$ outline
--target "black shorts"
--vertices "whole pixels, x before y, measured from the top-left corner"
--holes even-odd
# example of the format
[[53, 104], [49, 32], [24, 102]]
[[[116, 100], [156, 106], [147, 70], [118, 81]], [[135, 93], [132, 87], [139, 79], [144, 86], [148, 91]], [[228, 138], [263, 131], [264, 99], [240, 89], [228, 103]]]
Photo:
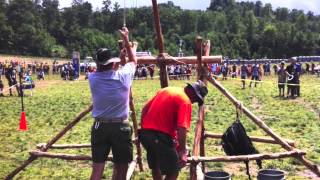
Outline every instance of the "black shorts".
[[101, 123], [101, 121], [96, 129], [96, 122], [92, 125], [91, 136], [91, 141], [92, 159], [94, 163], [101, 163], [106, 161], [111, 149], [112, 149], [113, 159], [114, 163], [122, 164], [131, 162], [133, 159], [132, 131], [131, 126], [127, 123]]
[[285, 84], [283, 83], [279, 84], [278, 85], [279, 90], [280, 89], [284, 89], [285, 88]]
[[180, 169], [179, 167], [178, 160], [178, 156], [174, 140], [168, 135], [161, 132], [150, 130], [140, 130], [139, 133], [139, 139], [145, 149], [146, 149], [147, 153], [147, 159], [150, 170], [151, 169], [159, 168], [161, 170], [161, 174], [164, 175], [172, 175], [178, 173]]
[[259, 81], [259, 76], [254, 76], [254, 74], [251, 78], [251, 80]]

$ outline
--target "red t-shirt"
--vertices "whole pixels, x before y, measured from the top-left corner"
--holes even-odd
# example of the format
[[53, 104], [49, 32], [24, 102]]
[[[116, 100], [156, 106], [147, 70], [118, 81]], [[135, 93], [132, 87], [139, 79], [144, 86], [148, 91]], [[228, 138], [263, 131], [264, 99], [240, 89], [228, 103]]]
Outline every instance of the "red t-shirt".
[[176, 138], [177, 134], [177, 127], [183, 127], [187, 129], [190, 129], [192, 106], [191, 101], [182, 88], [172, 87], [168, 87], [158, 91], [155, 97], [154, 97], [145, 105], [149, 107], [145, 114], [144, 118], [142, 120], [141, 125], [142, 129], [146, 129], [159, 131], [165, 133], [169, 135], [173, 138]]

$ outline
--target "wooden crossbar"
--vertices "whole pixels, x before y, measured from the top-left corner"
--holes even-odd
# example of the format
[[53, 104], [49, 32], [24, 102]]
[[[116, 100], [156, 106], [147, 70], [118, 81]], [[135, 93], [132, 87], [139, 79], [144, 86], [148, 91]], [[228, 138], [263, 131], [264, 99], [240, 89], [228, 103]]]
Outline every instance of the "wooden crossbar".
[[[55, 144], [51, 146], [50, 149], [74, 149], [87, 148], [91, 148], [91, 144]], [[46, 143], [39, 143], [41, 144], [37, 144], [36, 148], [40, 150], [46, 146]], [[135, 144], [138, 143], [138, 139], [134, 139], [131, 141]]]
[[[71, 160], [88, 161], [92, 160], [92, 157], [87, 155], [80, 155], [68, 154], [56, 153], [44, 152], [36, 150], [34, 150], [29, 152], [29, 154], [32, 156], [48, 158], [54, 159], [55, 158], [65, 160]], [[112, 159], [112, 157], [108, 157], [108, 159], [106, 160], [111, 161]]]
[[207, 162], [240, 162], [244, 161], [261, 160], [266, 160], [283, 158], [294, 157], [300, 157], [307, 154], [303, 151], [289, 151], [287, 152], [278, 153], [266, 154], [259, 154], [247, 155], [231, 156], [211, 157], [204, 157], [196, 156], [190, 157], [188, 158], [188, 162], [192, 163]]
[[[165, 63], [166, 65], [179, 64], [180, 61], [180, 64], [196, 64], [198, 63], [196, 58], [197, 58], [196, 56], [180, 57], [172, 57], [168, 56], [161, 59], [166, 62]], [[137, 63], [140, 64], [158, 64], [157, 57], [149, 56], [145, 56], [143, 57], [137, 57]], [[202, 58], [202, 62], [205, 63], [211, 64], [214, 63], [221, 63], [222, 61], [222, 56], [203, 56]]]
[[[271, 138], [258, 137], [254, 136], [250, 136], [248, 137], [252, 140], [250, 141], [264, 143], [275, 144], [279, 144], [278, 142]], [[205, 132], [204, 134], [204, 138], [208, 138], [221, 139], [223, 135], [222, 134], [218, 134], [209, 132]], [[295, 142], [292, 140], [284, 139], [284, 141], [285, 141], [291, 146], [295, 147]]]

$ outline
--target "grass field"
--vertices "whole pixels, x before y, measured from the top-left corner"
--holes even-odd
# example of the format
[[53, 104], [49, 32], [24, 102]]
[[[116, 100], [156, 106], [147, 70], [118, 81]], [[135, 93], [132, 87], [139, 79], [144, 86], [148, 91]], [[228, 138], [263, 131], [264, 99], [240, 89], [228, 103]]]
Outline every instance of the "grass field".
[[[80, 112], [90, 104], [90, 93], [87, 81], [66, 82], [61, 80], [56, 76], [51, 76], [47, 81], [36, 82], [36, 89], [33, 95], [25, 97], [25, 104], [29, 131], [23, 132], [18, 131], [20, 111], [20, 97], [0, 97], [0, 103], [0, 180], [29, 157], [28, 150], [35, 149], [36, 144], [48, 141]], [[253, 89], [241, 90], [240, 81], [229, 80], [221, 82], [234, 96], [240, 100], [278, 134], [285, 138], [294, 140], [298, 148], [307, 151], [307, 158], [320, 165], [320, 78], [309, 76], [301, 77], [302, 84], [301, 91], [302, 97], [292, 100], [277, 98], [278, 92], [274, 77], [265, 77], [264, 80], [271, 83], [264, 83]], [[88, 179], [91, 172], [91, 161], [67, 161], [41, 158], [35, 161], [22, 172], [15, 177], [18, 179]], [[223, 133], [235, 118], [235, 109], [227, 99], [212, 86], [209, 86], [209, 93], [206, 99], [207, 113], [205, 124], [206, 129], [212, 132]], [[263, 161], [263, 168], [278, 168], [288, 172], [287, 179], [305, 179], [316, 178], [297, 161], [292, 158], [277, 160]], [[160, 88], [159, 80], [139, 80], [134, 82], [133, 91], [138, 117], [140, 117], [141, 106]], [[93, 121], [89, 114], [76, 126], [63, 137], [57, 144], [70, 143], [90, 143], [90, 127]], [[233, 179], [247, 179], [244, 163], [207, 163], [209, 170], [223, 169], [228, 172], [233, 174]], [[224, 154], [217, 140], [206, 140], [206, 151], [209, 156]], [[243, 115], [242, 120], [249, 135], [266, 136], [263, 132]], [[261, 152], [285, 152], [277, 145], [269, 145], [257, 143], [256, 147]], [[194, 125], [197, 115], [197, 106], [193, 107], [193, 125], [188, 136], [188, 144], [192, 146], [194, 131]], [[50, 152], [60, 152], [90, 155], [90, 149], [83, 149], [79, 150], [55, 150]], [[146, 170], [144, 173], [135, 172], [133, 179], [151, 179], [150, 171]], [[110, 179], [112, 166], [110, 162], [105, 171], [104, 179]], [[185, 168], [180, 175], [178, 179], [188, 179], [189, 169]], [[184, 86], [185, 81], [170, 81], [170, 86]], [[256, 177], [256, 163], [250, 162], [252, 175]]]

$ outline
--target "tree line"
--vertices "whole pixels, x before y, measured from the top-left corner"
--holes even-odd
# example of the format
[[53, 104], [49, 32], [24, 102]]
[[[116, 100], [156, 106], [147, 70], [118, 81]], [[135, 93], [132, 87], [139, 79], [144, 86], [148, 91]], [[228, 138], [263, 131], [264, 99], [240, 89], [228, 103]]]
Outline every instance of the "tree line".
[[[305, 13], [301, 10], [284, 8], [273, 9], [271, 4], [264, 4], [260, 1], [254, 2], [235, 2], [235, 0], [211, 0], [210, 6], [205, 10], [184, 10], [170, 1], [166, 3], [159, 4], [160, 15], [165, 42], [166, 52], [176, 56], [179, 48], [179, 40], [183, 40], [183, 50], [187, 56], [194, 54], [195, 36], [200, 35], [206, 39], [210, 39], [213, 45], [211, 52], [232, 58], [284, 58], [301, 55], [315, 55], [320, 53], [320, 16], [310, 12]], [[38, 56], [61, 57], [70, 57], [72, 51], [80, 51], [82, 56], [93, 56], [97, 48], [104, 47], [110, 47], [117, 51], [117, 40], [120, 39], [117, 30], [123, 26], [124, 8], [117, 3], [113, 3], [109, 0], [104, 0], [101, 8], [93, 10], [92, 6], [89, 2], [81, 0], [73, 0], [72, 5], [59, 10], [59, 0], [11, 0], [0, 0], [0, 53]], [[126, 25], [131, 32], [131, 38], [139, 42], [139, 50], [157, 53], [157, 43], [154, 31], [153, 23], [152, 6], [125, 8]]]

